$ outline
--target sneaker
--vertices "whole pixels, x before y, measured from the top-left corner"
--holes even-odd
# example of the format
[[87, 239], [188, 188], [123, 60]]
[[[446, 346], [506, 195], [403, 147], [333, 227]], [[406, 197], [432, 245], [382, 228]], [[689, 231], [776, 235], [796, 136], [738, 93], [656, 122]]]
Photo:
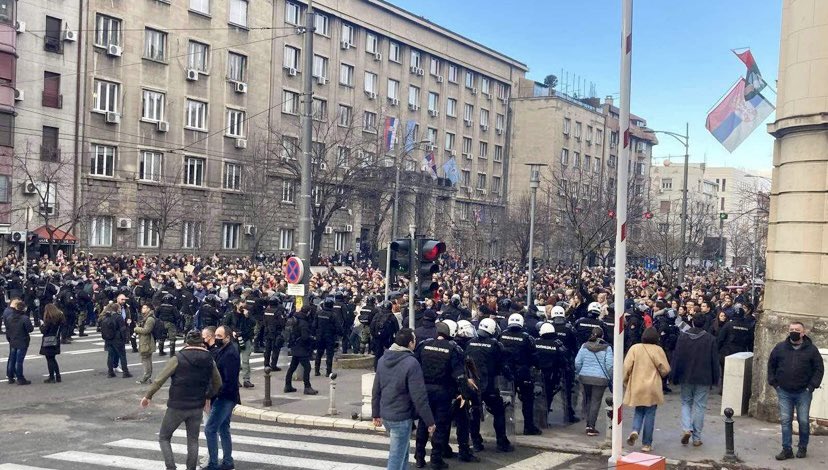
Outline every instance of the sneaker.
[[254, 384], [253, 384], [248, 380], [246, 381], [244, 381], [243, 386], [245, 388], [254, 388]]
[[648, 453], [652, 451], [652, 446], [650, 445], [643, 445], [640, 450], [641, 450], [642, 453]]
[[459, 457], [458, 459], [463, 462], [472, 462], [477, 463], [481, 462], [481, 459], [473, 454], [474, 453], [460, 453]]
[[319, 392], [311, 387], [305, 387], [304, 392], [302, 392], [306, 395], [317, 395], [318, 393]]
[[122, 377], [125, 378], [130, 378], [134, 376], [128, 371], [127, 371], [123, 373]]
[[415, 456], [415, 467], [418, 468], [423, 468], [426, 466], [426, 462], [424, 457], [420, 456]]
[[282, 371], [282, 368], [281, 368], [277, 366], [278, 367], [276, 367], [271, 370], [278, 372]]
[[107, 374], [108, 378], [114, 378], [116, 375], [114, 371], [110, 370]]
[[498, 443], [496, 447], [497, 452], [506, 453], [513, 452], [515, 449], [513, 445], [510, 442], [506, 441], [507, 442]]
[[478, 452], [480, 452], [485, 451], [485, 447], [483, 443], [481, 442], [477, 442], [473, 444], [473, 451]]
[[290, 385], [286, 385], [284, 388], [284, 393], [292, 393], [297, 392], [297, 389], [293, 387]]
[[627, 439], [627, 444], [631, 446], [634, 446], [637, 440], [639, 435], [638, 432], [634, 431], [632, 432], [631, 432]]
[[690, 441], [692, 434], [690, 431], [684, 431], [681, 438], [681, 444], [683, 445], [687, 445]]
[[55, 383], [55, 381], [54, 377], [49, 377], [42, 382], [47, 383]]
[[692, 445], [695, 447], [699, 447], [703, 445], [703, 442], [700, 440], [694, 440]]
[[20, 379], [18, 379], [17, 382], [18, 385], [30, 385], [32, 382], [24, 378]]
[[586, 432], [587, 436], [594, 437], [599, 435], [599, 432], [594, 428], [587, 428], [587, 430]]
[[443, 460], [435, 461], [433, 458], [430, 462], [430, 467], [434, 470], [443, 470], [448, 468], [449, 467], [447, 463]]
[[780, 461], [789, 459], [794, 458], [794, 454], [791, 448], [783, 448], [783, 449], [780, 453], [775, 456], [775, 459]]
[[9, 378], [8, 380], [8, 384], [15, 384], [16, 382], [15, 378]]
[[235, 470], [235, 468], [234, 463], [224, 463], [224, 462], [219, 465], [219, 470]]
[[61, 383], [62, 379], [60, 375], [56, 375], [55, 380], [56, 383]]
[[807, 448], [805, 447], [798, 447], [797, 453], [796, 454], [796, 458], [805, 458], [807, 455]]

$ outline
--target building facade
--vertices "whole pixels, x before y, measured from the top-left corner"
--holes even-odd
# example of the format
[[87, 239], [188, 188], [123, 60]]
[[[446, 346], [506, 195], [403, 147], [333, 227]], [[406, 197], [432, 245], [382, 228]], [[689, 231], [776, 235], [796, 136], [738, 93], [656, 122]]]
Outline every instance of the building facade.
[[[56, 12], [51, 2], [37, 0], [49, 12], [23, 6], [29, 24], [53, 31], [53, 14], [62, 20], [58, 35], [63, 61], [36, 58], [55, 53], [28, 36], [33, 53], [18, 70], [33, 74], [57, 73], [63, 78], [57, 90], [65, 96], [60, 107], [46, 106], [47, 85], [42, 85], [43, 103], [25, 124], [37, 149], [54, 148], [73, 168], [72, 184], [58, 188], [58, 214], [67, 216], [82, 248], [100, 252], [210, 252], [293, 251], [298, 221], [298, 165], [304, 74], [313, 74], [313, 137], [315, 238], [322, 253], [355, 250], [368, 239], [376, 244], [389, 238], [388, 191], [394, 184], [387, 168], [402, 168], [398, 227], [418, 224], [418, 234], [450, 231], [457, 245], [486, 222], [494, 227], [503, 211], [508, 157], [508, 103], [514, 86], [527, 70], [526, 65], [381, 0], [315, 1], [313, 70], [306, 70], [303, 28], [308, 7], [301, 1], [191, 0], [88, 1], [79, 12], [79, 2], [61, 2], [66, 11]], [[396, 125], [396, 138], [385, 140], [388, 120]], [[71, 209], [62, 201], [64, 193], [73, 195]], [[363, 184], [368, 175], [382, 183]], [[457, 184], [446, 183], [456, 173]]]
[[15, 149], [15, 125], [17, 85], [17, 73], [16, 66], [18, 54], [17, 0], [1, 0], [0, 5], [0, 232], [8, 234], [11, 229], [11, 223], [14, 215], [12, 202], [13, 192], [13, 172]]

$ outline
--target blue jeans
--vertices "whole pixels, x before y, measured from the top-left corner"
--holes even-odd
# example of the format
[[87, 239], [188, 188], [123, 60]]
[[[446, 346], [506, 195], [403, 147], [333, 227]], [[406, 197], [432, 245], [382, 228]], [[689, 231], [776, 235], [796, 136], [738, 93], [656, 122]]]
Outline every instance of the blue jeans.
[[782, 445], [784, 449], [792, 449], [792, 425], [794, 408], [796, 412], [799, 427], [799, 440], [798, 447], [807, 448], [809, 441], [810, 430], [809, 427], [809, 411], [812, 397], [812, 393], [806, 389], [799, 392], [789, 392], [777, 387], [776, 389], [778, 397], [782, 437]]
[[230, 430], [230, 425], [233, 409], [236, 405], [234, 401], [229, 399], [219, 398], [212, 405], [204, 430], [207, 444], [209, 460], [208, 466], [213, 467], [218, 467], [218, 440], [220, 437], [222, 449], [222, 465], [229, 465], [234, 463], [232, 456], [232, 444]]
[[413, 423], [412, 419], [400, 421], [383, 421], [384, 426], [389, 433], [390, 437], [390, 448], [387, 466], [387, 470], [407, 470], [408, 466], [410, 445], [410, 437]]
[[633, 431], [638, 432], [641, 436], [643, 446], [644, 445], [652, 445], [653, 435], [657, 405], [653, 405], [651, 406], [639, 406], [635, 407], [635, 411], [633, 423]]
[[692, 432], [692, 438], [694, 442], [701, 441], [701, 435], [703, 428], [710, 386], [705, 385], [683, 384], [681, 388], [681, 398], [682, 404], [681, 415], [682, 431]]
[[23, 370], [23, 364], [25, 356], [26, 356], [27, 348], [11, 348], [10, 351], [7, 363], [7, 379], [24, 379]]

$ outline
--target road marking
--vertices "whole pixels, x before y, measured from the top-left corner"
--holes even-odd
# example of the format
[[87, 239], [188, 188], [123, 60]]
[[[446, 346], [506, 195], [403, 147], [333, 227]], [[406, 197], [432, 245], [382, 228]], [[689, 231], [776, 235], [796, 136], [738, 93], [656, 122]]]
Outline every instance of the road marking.
[[[106, 466], [122, 469], [135, 470], [144, 470], [152, 468], [164, 468], [164, 462], [160, 461], [122, 456], [112, 456], [104, 454], [93, 453], [74, 451], [68, 451], [45, 456], [45, 458], [72, 462], [83, 463]], [[154, 441], [152, 450], [159, 450], [158, 443]], [[182, 470], [186, 468], [184, 465], [177, 465], [177, 469]], [[182, 454], [186, 452], [186, 446], [181, 446], [185, 448]]]
[[[311, 458], [304, 458], [292, 456], [262, 454], [255, 452], [233, 451], [234, 461], [247, 462], [291, 468], [299, 468], [309, 470], [384, 470], [386, 467], [371, 466], [362, 464], [328, 461]], [[134, 439], [123, 439], [121, 440], [107, 443], [104, 445], [139, 450], [146, 450], [159, 451], [158, 441], [146, 441]], [[172, 451], [177, 454], [187, 454], [187, 445], [172, 443]], [[292, 447], [302, 441], [291, 441]], [[345, 455], [349, 455], [353, 449], [348, 448]], [[137, 470], [143, 470], [152, 466], [146, 466]], [[121, 467], [131, 469], [136, 467]]]
[[338, 431], [317, 429], [299, 429], [293, 426], [277, 425], [267, 425], [252, 423], [246, 423], [231, 421], [231, 429], [242, 431], [256, 432], [270, 434], [279, 434], [296, 435], [299, 430], [302, 436], [347, 440], [356, 440], [362, 442], [388, 445], [390, 441], [388, 437], [376, 434], [351, 433], [342, 431]]
[[554, 468], [567, 463], [579, 457], [579, 455], [553, 452], [545, 452], [501, 468], [500, 470], [545, 470]]
[[91, 353], [98, 352], [106, 352], [100, 348], [93, 348], [91, 349], [86, 349], [63, 352], [62, 350], [62, 354], [71, 355], [78, 355]]
[[[66, 371], [60, 373], [61, 376], [79, 373], [83, 373], [92, 371], [95, 369], [81, 369], [83, 370], [70, 371], [66, 372]], [[43, 377], [49, 377], [49, 374], [44, 374]]]
[[31, 466], [8, 463], [6, 464], [0, 464], [0, 470], [52, 470], [47, 468], [39, 467], [35, 467]]

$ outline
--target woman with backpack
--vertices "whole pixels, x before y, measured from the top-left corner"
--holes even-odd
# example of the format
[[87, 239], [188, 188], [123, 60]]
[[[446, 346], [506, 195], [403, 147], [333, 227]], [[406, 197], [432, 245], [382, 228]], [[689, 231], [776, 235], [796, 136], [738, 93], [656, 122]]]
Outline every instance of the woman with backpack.
[[133, 331], [138, 335], [138, 351], [140, 355], [144, 373], [141, 379], [136, 382], [139, 384], [147, 384], [152, 382], [152, 374], [153, 370], [152, 363], [152, 355], [155, 351], [155, 346], [156, 340], [161, 338], [155, 338], [155, 330], [159, 330], [163, 328], [156, 328], [157, 322], [150, 304], [146, 303], [141, 306], [141, 319], [139, 323]]
[[602, 405], [602, 399], [605, 391], [609, 385], [613, 372], [613, 349], [603, 338], [603, 328], [597, 327], [592, 330], [591, 338], [581, 346], [575, 360], [575, 371], [583, 388], [584, 393], [583, 412], [586, 417], [586, 435], [596, 437], [599, 433], [596, 428], [596, 421]]
[[40, 326], [40, 330], [42, 334], [42, 341], [39, 353], [46, 357], [47, 365], [49, 376], [43, 383], [60, 383], [61, 381], [59, 366], [56, 360], [56, 355], [60, 355], [60, 332], [66, 320], [62, 311], [58, 309], [55, 304], [50, 303], [45, 306], [44, 310], [43, 321]]
[[626, 442], [632, 447], [636, 442], [641, 432], [642, 438], [642, 452], [651, 452], [657, 405], [664, 403], [662, 381], [670, 372], [670, 367], [663, 349], [659, 344], [660, 334], [654, 327], [648, 327], [642, 334], [640, 343], [632, 346], [626, 355], [624, 362], [624, 388], [625, 392], [623, 402], [625, 406], [635, 407], [635, 413], [633, 423], [633, 429]]

